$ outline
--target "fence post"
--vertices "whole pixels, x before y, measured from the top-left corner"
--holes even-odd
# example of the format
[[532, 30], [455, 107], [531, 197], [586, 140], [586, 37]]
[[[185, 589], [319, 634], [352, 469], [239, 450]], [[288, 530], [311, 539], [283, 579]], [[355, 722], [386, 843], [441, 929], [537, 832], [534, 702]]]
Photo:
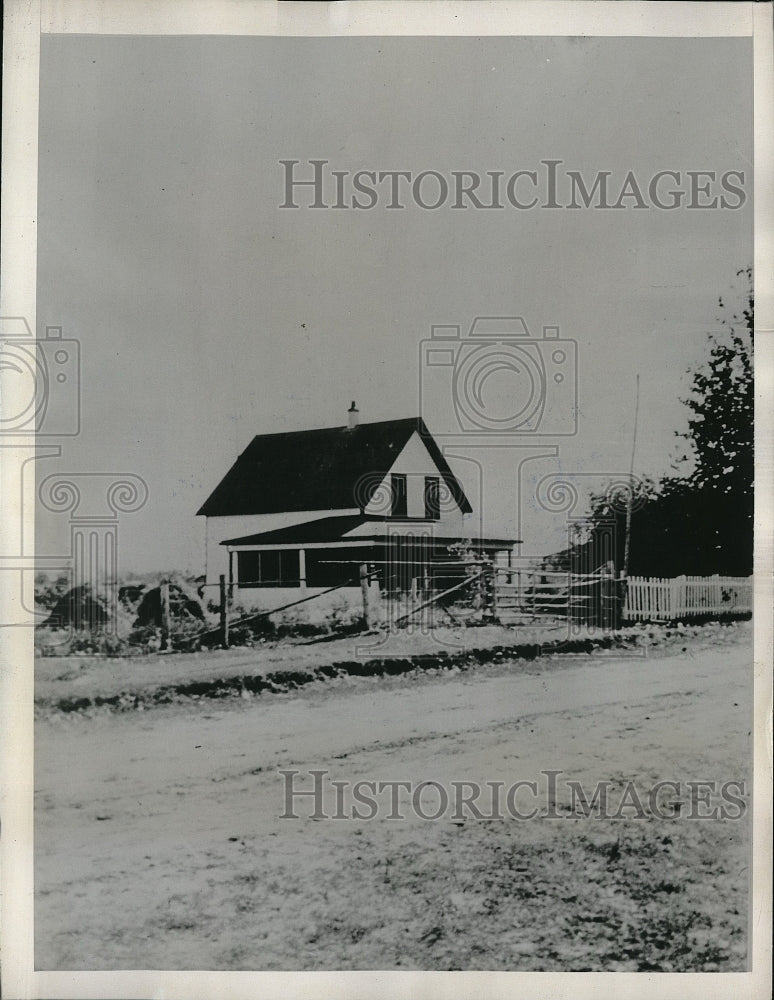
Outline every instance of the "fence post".
[[160, 601], [161, 623], [162, 638], [161, 645], [162, 650], [169, 650], [171, 643], [169, 587], [169, 581], [163, 580], [160, 585]]
[[624, 620], [626, 617], [629, 593], [628, 578], [621, 572], [616, 581], [616, 596], [617, 620], [615, 628], [620, 629], [623, 625]]
[[359, 569], [360, 582], [363, 606], [363, 626], [366, 631], [369, 627], [370, 623], [369, 604], [369, 583], [368, 564], [362, 562]]
[[219, 578], [220, 594], [220, 624], [222, 644], [224, 648], [229, 648], [228, 619], [228, 595], [225, 574], [220, 574]]
[[600, 583], [601, 609], [601, 626], [604, 631], [610, 630], [615, 627], [614, 622], [615, 615], [613, 605], [615, 601], [615, 597], [614, 578], [612, 572], [612, 565], [609, 561], [605, 564]]
[[498, 572], [496, 564], [493, 562], [491, 569], [492, 569], [491, 598], [491, 605], [492, 619], [495, 624], [499, 622], [498, 614], [497, 588], [498, 584]]

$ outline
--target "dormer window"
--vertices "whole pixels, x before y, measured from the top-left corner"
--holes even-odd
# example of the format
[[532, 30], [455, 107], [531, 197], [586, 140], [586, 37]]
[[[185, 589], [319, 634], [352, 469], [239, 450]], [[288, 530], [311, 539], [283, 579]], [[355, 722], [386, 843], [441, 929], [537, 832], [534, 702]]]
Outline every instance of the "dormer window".
[[435, 521], [440, 519], [440, 482], [439, 477], [426, 476], [424, 482], [424, 499], [425, 517], [426, 519]]
[[391, 474], [391, 515], [394, 517], [407, 517], [407, 478], [406, 474]]

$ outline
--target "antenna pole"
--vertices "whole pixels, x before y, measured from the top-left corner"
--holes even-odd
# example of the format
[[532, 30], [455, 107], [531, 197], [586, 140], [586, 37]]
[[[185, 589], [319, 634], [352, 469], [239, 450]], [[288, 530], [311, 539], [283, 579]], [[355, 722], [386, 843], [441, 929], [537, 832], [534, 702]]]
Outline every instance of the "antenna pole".
[[624, 580], [628, 578], [631, 532], [631, 527], [634, 485], [634, 469], [638, 424], [639, 402], [639, 392], [640, 378], [638, 373], [636, 377], [636, 388], [634, 426], [629, 477], [629, 492], [626, 515], [625, 542], [623, 573]]

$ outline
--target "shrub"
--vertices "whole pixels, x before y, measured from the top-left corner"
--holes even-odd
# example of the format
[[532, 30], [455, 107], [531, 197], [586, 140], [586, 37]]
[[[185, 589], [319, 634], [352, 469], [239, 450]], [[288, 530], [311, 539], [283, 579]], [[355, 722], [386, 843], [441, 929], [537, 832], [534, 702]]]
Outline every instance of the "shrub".
[[73, 630], [58, 629], [54, 630], [41, 627], [36, 629], [35, 642], [36, 653], [41, 656], [94, 655], [107, 656], [130, 656], [133, 650], [128, 640], [112, 633], [94, 632], [85, 629]]
[[53, 580], [45, 573], [37, 573], [34, 579], [34, 598], [37, 605], [50, 612], [70, 589], [71, 581], [68, 576], [62, 575]]

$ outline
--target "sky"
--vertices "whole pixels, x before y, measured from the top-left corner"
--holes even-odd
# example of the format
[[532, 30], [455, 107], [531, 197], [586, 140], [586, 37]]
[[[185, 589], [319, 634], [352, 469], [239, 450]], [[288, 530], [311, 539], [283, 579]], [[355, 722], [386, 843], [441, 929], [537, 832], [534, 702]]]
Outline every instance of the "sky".
[[[120, 571], [204, 570], [204, 523], [194, 513], [256, 433], [342, 424], [354, 398], [365, 421], [405, 417], [421, 412], [472, 494], [482, 480], [484, 527], [524, 538], [524, 553], [552, 551], [566, 540], [565, 514], [548, 514], [534, 497], [537, 481], [558, 471], [587, 486], [598, 476], [627, 474], [631, 458], [636, 374], [640, 375], [640, 409], [635, 471], [657, 476], [669, 470], [677, 430], [685, 429], [688, 372], [706, 357], [707, 333], [717, 328], [719, 295], [732, 301], [736, 272], [752, 261], [752, 97], [750, 39], [558, 38], [248, 38], [48, 35], [41, 38], [37, 313], [39, 336], [52, 324], [81, 343], [81, 433], [63, 445], [62, 456], [38, 461], [39, 476], [68, 471], [132, 472], [146, 480], [150, 496], [144, 508], [120, 519]], [[745, 170], [747, 201], [739, 210], [424, 210], [412, 204], [402, 211], [283, 210], [283, 159], [329, 159], [331, 170], [506, 171], [540, 169], [540, 160], [556, 158], [591, 181], [604, 169], [621, 181], [629, 169], [645, 184], [658, 170]], [[523, 316], [534, 340], [550, 325], [577, 344], [578, 430], [573, 437], [508, 440], [521, 448], [471, 445], [452, 423], [448, 378], [420, 366], [421, 343], [435, 324], [459, 324], [465, 334], [475, 316]], [[38, 518], [38, 553], [61, 551], [70, 532], [66, 516], [52, 514]], [[556, 446], [557, 455], [534, 459], [519, 482], [518, 461], [539, 445]]]

